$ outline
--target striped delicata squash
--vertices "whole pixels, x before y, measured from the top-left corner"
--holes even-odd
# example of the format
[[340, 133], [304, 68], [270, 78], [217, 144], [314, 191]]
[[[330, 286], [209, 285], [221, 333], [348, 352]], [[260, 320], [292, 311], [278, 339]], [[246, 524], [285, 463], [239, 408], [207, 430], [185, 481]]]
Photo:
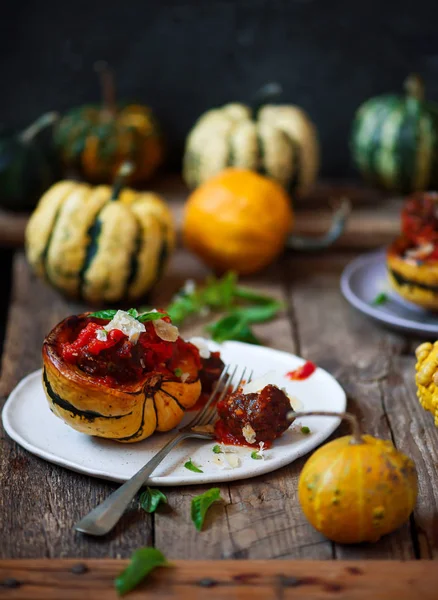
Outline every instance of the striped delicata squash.
[[358, 169], [367, 180], [374, 184], [389, 190], [405, 192], [435, 189], [438, 185], [437, 153], [438, 143], [438, 105], [424, 100], [424, 84], [418, 76], [412, 74], [405, 82], [406, 95], [388, 94], [372, 98], [361, 105], [356, 114], [352, 128], [351, 145], [353, 159]]
[[183, 173], [185, 181], [190, 188], [195, 188], [227, 167], [235, 167], [254, 170], [275, 180], [290, 191], [302, 194], [312, 185], [316, 178], [319, 165], [319, 146], [316, 128], [303, 110], [296, 106], [288, 105], [279, 106], [267, 104], [268, 100], [280, 93], [281, 89], [275, 84], [269, 84], [258, 93], [254, 108], [238, 103], [232, 103], [206, 112], [199, 118], [187, 139], [184, 160]]
[[123, 188], [124, 169], [120, 169], [122, 173], [112, 188], [105, 185], [95, 187], [72, 181], [62, 181], [55, 184], [44, 194], [29, 221], [26, 231], [26, 256], [34, 272], [61, 292], [70, 297], [82, 299], [93, 304], [116, 303], [125, 298], [134, 299], [142, 297], [160, 277], [174, 246], [174, 228], [170, 212], [162, 199], [156, 194]]
[[[85, 342], [80, 340], [84, 351], [81, 362], [69, 360], [65, 352], [65, 348], [80, 352], [73, 344], [90, 324], [102, 328], [109, 320], [91, 317], [89, 312], [81, 315], [68, 317], [56, 326], [45, 339], [43, 346], [43, 386], [52, 412], [70, 426], [83, 433], [127, 443], [143, 440], [156, 431], [167, 431], [177, 426], [183, 418], [185, 411], [196, 403], [201, 391], [199, 354], [194, 346], [180, 339], [176, 328], [169, 324], [176, 334], [173, 342], [161, 342], [153, 332], [153, 322], [147, 324], [145, 335], [149, 335], [144, 346], [139, 342], [140, 351], [145, 348], [144, 358], [140, 358], [141, 369], [135, 361], [137, 347], [117, 328], [117, 344], [99, 354], [91, 347], [90, 336]], [[154, 366], [146, 363], [161, 343], [163, 347], [160, 354], [153, 354], [161, 361]], [[127, 323], [131, 317], [123, 311], [118, 311], [122, 316], [122, 322]], [[93, 342], [96, 346], [101, 338], [94, 333]], [[105, 340], [111, 340], [111, 330]], [[161, 329], [165, 322], [160, 319]]]
[[416, 367], [416, 375], [417, 395], [422, 406], [426, 410], [433, 414], [435, 426], [438, 427], [438, 341], [433, 344], [429, 342], [422, 343], [416, 350], [416, 356], [417, 360]]

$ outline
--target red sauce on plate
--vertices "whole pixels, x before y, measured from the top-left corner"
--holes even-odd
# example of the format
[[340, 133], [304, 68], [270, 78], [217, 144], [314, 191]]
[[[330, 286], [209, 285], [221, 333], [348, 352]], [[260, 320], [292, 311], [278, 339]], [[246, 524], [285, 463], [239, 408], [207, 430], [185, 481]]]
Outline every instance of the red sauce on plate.
[[310, 361], [308, 361], [293, 371], [286, 373], [286, 377], [291, 380], [298, 381], [306, 380], [314, 373], [317, 367], [315, 364]]

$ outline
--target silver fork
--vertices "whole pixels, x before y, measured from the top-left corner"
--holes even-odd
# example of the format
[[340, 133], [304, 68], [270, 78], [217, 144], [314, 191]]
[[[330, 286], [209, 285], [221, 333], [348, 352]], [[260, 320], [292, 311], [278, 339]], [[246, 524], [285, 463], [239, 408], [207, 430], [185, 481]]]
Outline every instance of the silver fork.
[[[227, 379], [232, 381], [236, 375], [238, 367], [236, 365], [229, 375], [230, 368], [229, 364], [224, 369], [203, 409], [185, 426], [180, 429], [178, 434], [173, 438], [149, 461], [129, 480], [120, 487], [77, 523], [73, 526], [77, 531], [91, 535], [100, 536], [107, 534], [116, 524], [137, 493], [152, 473], [174, 447], [184, 440], [190, 438], [209, 440], [214, 438], [213, 434], [192, 429], [212, 424], [216, 415], [216, 402], [222, 400], [228, 390]], [[246, 368], [244, 368], [237, 383], [233, 389], [237, 390], [245, 376]], [[252, 378], [252, 371], [247, 380]]]

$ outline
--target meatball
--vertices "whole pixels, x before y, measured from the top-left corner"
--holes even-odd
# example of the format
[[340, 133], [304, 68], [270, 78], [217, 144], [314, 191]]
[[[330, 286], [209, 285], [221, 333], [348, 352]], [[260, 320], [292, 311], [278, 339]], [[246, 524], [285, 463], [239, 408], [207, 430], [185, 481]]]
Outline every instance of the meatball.
[[284, 392], [274, 385], [267, 385], [258, 393], [243, 394], [240, 390], [224, 398], [217, 406], [218, 415], [225, 429], [238, 439], [245, 439], [247, 443], [271, 442], [287, 430], [291, 423], [287, 416], [291, 409], [290, 399]]
[[200, 379], [203, 393], [211, 393], [225, 366], [220, 357], [220, 352], [212, 352], [209, 358], [207, 359], [202, 358], [202, 366], [199, 372]]

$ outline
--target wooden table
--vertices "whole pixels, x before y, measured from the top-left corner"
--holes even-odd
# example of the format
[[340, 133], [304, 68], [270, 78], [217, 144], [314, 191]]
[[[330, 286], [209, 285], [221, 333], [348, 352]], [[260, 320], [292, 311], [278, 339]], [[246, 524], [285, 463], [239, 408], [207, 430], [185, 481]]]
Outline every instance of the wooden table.
[[[246, 283], [286, 301], [287, 309], [276, 322], [257, 327], [266, 345], [301, 355], [334, 374], [348, 394], [348, 409], [358, 415], [367, 433], [393, 440], [397, 447], [415, 460], [419, 476], [419, 497], [413, 516], [401, 529], [372, 545], [344, 546], [328, 542], [307, 523], [297, 503], [297, 480], [305, 458], [266, 476], [219, 486], [225, 502], [214, 506], [208, 514], [205, 530], [198, 534], [190, 520], [190, 498], [206, 490], [206, 486], [166, 489], [170, 508], [148, 516], [135, 501], [114, 531], [103, 540], [73, 533], [72, 524], [115, 489], [116, 484], [80, 475], [37, 458], [10, 440], [0, 426], [0, 559], [0, 581], [13, 576], [24, 583], [18, 588], [0, 587], [0, 598], [86, 598], [87, 589], [96, 591], [88, 597], [97, 598], [122, 564], [107, 562], [89, 562], [89, 572], [80, 577], [69, 572], [72, 563], [90, 559], [126, 559], [140, 546], [155, 545], [170, 559], [283, 560], [269, 563], [178, 563], [171, 576], [158, 574], [135, 597], [150, 597], [143, 590], [159, 590], [164, 597], [202, 597], [205, 592], [198, 580], [210, 578], [217, 582], [207, 592], [214, 598], [294, 598], [299, 584], [306, 597], [365, 598], [386, 598], [383, 588], [398, 598], [421, 597], [437, 598], [437, 565], [426, 560], [438, 558], [438, 434], [431, 416], [423, 411], [415, 398], [413, 350], [421, 340], [403, 336], [380, 327], [351, 308], [340, 295], [339, 280], [343, 268], [355, 256], [359, 245], [372, 247], [388, 241], [378, 223], [393, 223], [396, 202], [380, 205], [378, 212], [358, 202], [355, 213], [362, 211], [363, 244], [358, 243], [357, 234], [349, 246], [343, 239], [332, 251], [317, 255], [287, 254], [274, 266]], [[1, 394], [4, 399], [23, 376], [40, 367], [40, 347], [45, 334], [62, 318], [85, 307], [68, 302], [31, 275], [21, 252], [17, 250], [13, 268], [13, 286], [1, 377]], [[187, 278], [202, 279], [207, 273], [197, 259], [180, 248], [173, 258], [166, 277], [155, 290], [153, 301], [162, 307]], [[12, 562], [5, 559], [44, 559], [75, 559], [71, 562]], [[309, 217], [319, 210], [308, 205], [300, 218], [310, 231]], [[202, 326], [183, 327], [183, 334], [202, 333]], [[391, 564], [365, 562], [392, 558]], [[335, 435], [347, 433], [343, 425]], [[180, 201], [173, 201], [179, 215]], [[280, 577], [296, 577], [288, 582]]]

